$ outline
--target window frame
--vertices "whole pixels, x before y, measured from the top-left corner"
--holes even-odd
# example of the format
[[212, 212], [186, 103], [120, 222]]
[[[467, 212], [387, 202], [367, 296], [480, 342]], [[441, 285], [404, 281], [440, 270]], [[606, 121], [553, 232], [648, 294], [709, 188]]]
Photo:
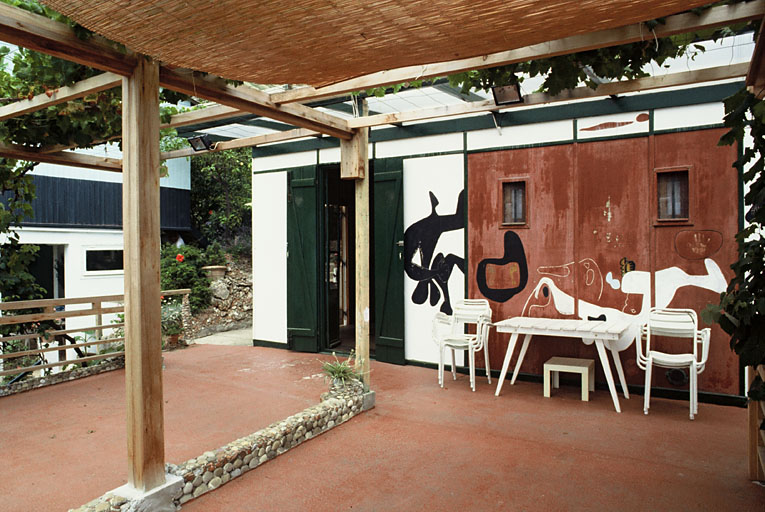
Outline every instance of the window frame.
[[[528, 176], [516, 176], [512, 177], [504, 177], [499, 180], [499, 201], [500, 205], [499, 212], [499, 227], [503, 229], [525, 228], [529, 228], [530, 224], [530, 210], [529, 206], [530, 188], [530, 180]], [[523, 210], [524, 220], [521, 222], [505, 222], [504, 215], [505, 204], [504, 197], [505, 184], [512, 184], [515, 183], [522, 183], [524, 192], [523, 201]]]
[[[82, 259], [83, 276], [103, 276], [124, 275], [124, 265], [125, 261], [124, 256], [124, 247], [110, 246], [89, 246], [87, 247], [83, 247], [83, 261]], [[123, 254], [123, 265], [121, 269], [109, 270], [88, 270], [87, 265], [88, 252], [92, 251], [121, 251]]]
[[[683, 166], [677, 166], [654, 168], [652, 184], [651, 204], [653, 222], [655, 227], [664, 226], [692, 226], [696, 208], [696, 193], [693, 166], [687, 165]], [[679, 172], [686, 172], [688, 183], [688, 191], [687, 204], [688, 210], [687, 217], [673, 218], [663, 218], [659, 217], [659, 178], [661, 175]]]

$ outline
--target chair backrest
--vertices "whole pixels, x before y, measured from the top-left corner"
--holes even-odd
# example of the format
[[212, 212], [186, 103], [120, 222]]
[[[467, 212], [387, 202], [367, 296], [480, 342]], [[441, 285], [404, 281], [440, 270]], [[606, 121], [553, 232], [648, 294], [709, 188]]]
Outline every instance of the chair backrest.
[[488, 317], [488, 321], [491, 322], [492, 312], [487, 299], [465, 299], [457, 301], [453, 304], [453, 322], [460, 323], [477, 324], [480, 317]]
[[689, 309], [659, 308], [651, 308], [648, 316], [648, 320], [644, 328], [644, 332], [646, 340], [646, 356], [651, 350], [651, 336], [663, 336], [677, 338], [688, 338], [692, 340], [693, 350], [693, 354], [698, 361], [697, 345], [700, 341], [700, 332], [698, 328], [698, 321], [696, 311]]

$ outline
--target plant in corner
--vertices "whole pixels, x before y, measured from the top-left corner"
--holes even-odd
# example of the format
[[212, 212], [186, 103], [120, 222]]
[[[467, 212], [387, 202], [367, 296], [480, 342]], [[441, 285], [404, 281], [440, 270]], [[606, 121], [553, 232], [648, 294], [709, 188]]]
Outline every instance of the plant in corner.
[[344, 387], [348, 384], [354, 381], [360, 381], [362, 376], [355, 370], [354, 353], [352, 350], [347, 359], [343, 360], [339, 359], [333, 351], [334, 361], [328, 361], [322, 362], [322, 369], [325, 375], [325, 379], [333, 385], [337, 387]]

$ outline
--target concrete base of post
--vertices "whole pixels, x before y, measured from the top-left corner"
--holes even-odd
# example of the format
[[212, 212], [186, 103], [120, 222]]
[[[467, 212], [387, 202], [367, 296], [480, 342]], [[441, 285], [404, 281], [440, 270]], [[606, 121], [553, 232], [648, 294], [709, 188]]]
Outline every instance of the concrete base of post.
[[180, 492], [181, 494], [184, 481], [182, 477], [170, 474], [166, 474], [164, 484], [147, 491], [141, 491], [129, 484], [124, 485], [112, 491], [112, 495], [120, 496], [126, 499], [130, 502], [129, 512], [176, 512], [176, 507], [173, 501]]

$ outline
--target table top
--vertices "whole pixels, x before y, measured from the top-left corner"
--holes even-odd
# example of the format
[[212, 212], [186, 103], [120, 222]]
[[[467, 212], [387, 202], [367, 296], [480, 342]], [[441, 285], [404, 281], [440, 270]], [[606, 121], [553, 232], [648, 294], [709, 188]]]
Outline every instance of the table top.
[[619, 339], [627, 330], [634, 327], [635, 323], [622, 319], [602, 321], [598, 320], [560, 319], [525, 317], [514, 317], [494, 323], [497, 332], [553, 336], [584, 337], [596, 339], [613, 340]]

